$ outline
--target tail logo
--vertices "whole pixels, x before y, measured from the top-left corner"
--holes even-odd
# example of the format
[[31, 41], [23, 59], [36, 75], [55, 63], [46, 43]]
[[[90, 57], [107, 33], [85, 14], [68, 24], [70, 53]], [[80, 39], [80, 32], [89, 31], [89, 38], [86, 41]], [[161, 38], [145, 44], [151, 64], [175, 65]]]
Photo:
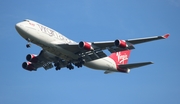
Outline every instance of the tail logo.
[[118, 59], [118, 63], [121, 64], [125, 64], [125, 61], [129, 59], [128, 58], [127, 54], [125, 54], [121, 55], [121, 52], [117, 52], [116, 55]]

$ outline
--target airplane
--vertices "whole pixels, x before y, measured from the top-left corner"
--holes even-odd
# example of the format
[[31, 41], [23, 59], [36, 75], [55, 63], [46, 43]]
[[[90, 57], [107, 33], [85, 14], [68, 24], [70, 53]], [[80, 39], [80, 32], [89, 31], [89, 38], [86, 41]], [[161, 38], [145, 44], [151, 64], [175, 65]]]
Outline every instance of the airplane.
[[[60, 70], [61, 68], [65, 68], [65, 67], [71, 70], [75, 68], [73, 67], [75, 66], [79, 68], [83, 66], [97, 70], [103, 70], [105, 74], [116, 72], [129, 73], [131, 69], [152, 64], [154, 63], [152, 62], [146, 62], [132, 63], [128, 64], [128, 60], [132, 49], [135, 49], [134, 45], [151, 41], [168, 38], [170, 34], [166, 34], [162, 36], [157, 36], [142, 38], [131, 39], [125, 40], [116, 39], [115, 41], [104, 41], [92, 42], [80, 41], [79, 43], [72, 40], [68, 38], [56, 31], [46, 26], [34, 21], [29, 19], [26, 19], [16, 24], [15, 27], [17, 31], [27, 42], [26, 46], [28, 49], [31, 45], [31, 43], [33, 43], [41, 47], [42, 49], [39, 54], [40, 55], [33, 54], [29, 54], [25, 57], [27, 61], [22, 63], [22, 68], [29, 71], [35, 71], [39, 68], [43, 67], [46, 70], [50, 69], [54, 67], [55, 67], [56, 70]], [[104, 50], [108, 50], [111, 54], [107, 55], [104, 51]]]

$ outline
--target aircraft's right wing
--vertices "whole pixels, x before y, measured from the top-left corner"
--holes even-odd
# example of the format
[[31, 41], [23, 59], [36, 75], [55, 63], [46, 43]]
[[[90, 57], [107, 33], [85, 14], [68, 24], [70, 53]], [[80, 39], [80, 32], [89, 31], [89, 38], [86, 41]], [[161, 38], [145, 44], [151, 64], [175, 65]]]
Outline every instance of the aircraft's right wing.
[[[29, 71], [35, 71], [39, 68], [42, 67], [46, 70], [47, 70], [53, 67], [54, 65], [52, 64], [57, 63], [58, 63], [60, 67], [61, 68], [65, 67], [67, 66], [67, 62], [60, 59], [54, 55], [48, 52], [49, 51], [42, 50], [39, 55], [29, 54], [26, 56], [27, 62], [24, 62], [22, 65], [23, 68]], [[56, 69], [56, 70], [60, 70], [61, 69]]]

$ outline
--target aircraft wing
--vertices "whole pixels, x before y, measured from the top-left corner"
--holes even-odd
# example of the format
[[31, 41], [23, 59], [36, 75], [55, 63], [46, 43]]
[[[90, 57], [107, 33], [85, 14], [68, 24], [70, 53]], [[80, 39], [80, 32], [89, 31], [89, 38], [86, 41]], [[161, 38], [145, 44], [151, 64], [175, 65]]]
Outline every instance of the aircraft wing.
[[161, 39], [165, 39], [169, 37], [169, 34], [166, 34], [162, 36], [155, 36], [151, 37], [139, 38], [133, 39], [123, 40], [126, 42], [127, 46], [128, 47], [123, 48], [125, 47], [121, 47], [119, 46], [118, 48], [118, 44], [115, 42], [119, 42], [117, 40], [113, 41], [106, 41], [96, 42], [92, 42], [92, 45], [97, 46], [97, 48], [103, 49], [101, 50], [108, 49], [111, 53], [111, 49], [112, 50], [116, 51], [114, 52], [121, 51], [129, 49], [130, 51], [130, 49], [134, 49], [134, 46], [132, 45], [143, 43], [152, 41]]
[[154, 64], [151, 62], [143, 62], [139, 63], [135, 63], [129, 64], [118, 65], [120, 69], [121, 68], [126, 68], [131, 69], [144, 66], [151, 64]]
[[62, 68], [67, 66], [67, 62], [60, 60], [59, 58], [52, 54], [47, 51], [43, 50], [42, 50], [39, 55], [29, 54], [26, 56], [27, 62], [24, 62], [22, 65], [23, 68], [29, 71], [35, 71], [39, 68], [42, 67], [46, 70], [47, 70], [53, 67], [53, 63], [59, 62], [61, 67]]
[[85, 59], [86, 62], [101, 58], [106, 57], [108, 56], [101, 50], [102, 49], [97, 48], [93, 50], [88, 50], [79, 48], [79, 44], [78, 43], [75, 43], [71, 44], [61, 44], [57, 45], [64, 49], [69, 51], [79, 56], [79, 58], [81, 58]]
[[[125, 47], [121, 48], [123, 47], [117, 47], [114, 45], [114, 41], [109, 41], [93, 42], [86, 42], [80, 41], [82, 42], [76, 43], [63, 44], [59, 44], [57, 45], [64, 49], [74, 53], [75, 54], [79, 56], [79, 58], [83, 58], [87, 61], [86, 62], [101, 58], [106, 57], [108, 56], [103, 52], [103, 50], [107, 50], [106, 49], [110, 51], [111, 53], [120, 51], [133, 49], [135, 48], [131, 45], [127, 45], [130, 47], [123, 48]], [[83, 43], [84, 45], [85, 46], [82, 46], [81, 48], [80, 44]], [[88, 46], [86, 47], [90, 47], [91, 48], [87, 49], [86, 48], [85, 44], [86, 45]]]
[[169, 37], [169, 34], [165, 34], [164, 36], [156, 36], [143, 38], [132, 39], [126, 40], [128, 42], [134, 45], [137, 44], [143, 43], [147, 42], [161, 39], [165, 39]]
[[[143, 43], [152, 41], [161, 39], [165, 39], [169, 37], [169, 34], [166, 34], [162, 36], [155, 36], [151, 37], [139, 38], [134, 39], [122, 40], [126, 42], [125, 44], [127, 44], [127, 47], [120, 47], [120, 46], [118, 47], [115, 42], [116, 41], [107, 41], [91, 42], [85, 42], [88, 43], [96, 50], [96, 49], [100, 50], [104, 50], [107, 49], [111, 52], [123, 51], [124, 50], [130, 49], [134, 49], [134, 46], [132, 45]], [[79, 51], [80, 51], [80, 49], [78, 45], [80, 44], [78, 43], [72, 43], [68, 44], [58, 44], [58, 46], [60, 46], [66, 49], [67, 50], [68, 50], [75, 53]]]
[[169, 34], [167, 34], [163, 36], [156, 36], [143, 38], [139, 38], [126, 40], [122, 40], [108, 41], [91, 42], [84, 42], [82, 41], [78, 43], [74, 43], [60, 44], [56, 44], [59, 46], [64, 49], [74, 53], [75, 54], [80, 56], [78, 57], [82, 57], [87, 58], [85, 59], [89, 61], [104, 57], [108, 56], [103, 52], [103, 50], [107, 50], [106, 49], [112, 53], [114, 52], [118, 52], [121, 51], [134, 49], [134, 47], [133, 45], [146, 42], [162, 39], [164, 39], [168, 38]]

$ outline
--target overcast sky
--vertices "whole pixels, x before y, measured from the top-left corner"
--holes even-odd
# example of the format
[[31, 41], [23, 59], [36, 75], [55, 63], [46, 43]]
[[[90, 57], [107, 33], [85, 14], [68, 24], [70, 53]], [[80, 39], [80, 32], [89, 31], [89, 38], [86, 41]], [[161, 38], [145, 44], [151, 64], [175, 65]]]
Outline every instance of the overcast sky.
[[[179, 65], [180, 59], [179, 55], [180, 51], [179, 47], [180, 41], [180, 0], [151, 0], [147, 1], [143, 0], [74, 0], [39, 0], [35, 1], [31, 0], [0, 0], [0, 40], [0, 48], [1, 46], [0, 57], [0, 104], [65, 104], [146, 104], [180, 104], [180, 70]], [[151, 36], [163, 35], [169, 32], [171, 35], [168, 39], [151, 42], [138, 45], [135, 46], [136, 49], [132, 51], [129, 59], [129, 63], [148, 61], [153, 61], [155, 64], [131, 70], [130, 74], [119, 73], [103, 74], [103, 71], [98, 71], [84, 67], [71, 70], [64, 68], [57, 72], [54, 68], [46, 71], [42, 68], [34, 72], [25, 71], [21, 66], [25, 59], [26, 55], [30, 53], [37, 54], [41, 51], [41, 48], [33, 44], [31, 48], [27, 49], [25, 45], [27, 42], [19, 35], [15, 29], [15, 24], [25, 19], [31, 19], [54, 29], [69, 38], [75, 41], [103, 41], [119, 39], [129, 39], [146, 37]]]

